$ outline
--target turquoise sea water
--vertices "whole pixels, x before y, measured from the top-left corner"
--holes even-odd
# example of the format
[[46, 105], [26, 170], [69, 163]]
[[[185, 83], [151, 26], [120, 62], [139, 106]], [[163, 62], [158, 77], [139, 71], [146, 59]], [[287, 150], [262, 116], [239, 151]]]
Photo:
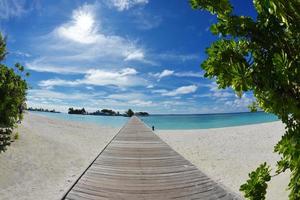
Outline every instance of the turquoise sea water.
[[150, 126], [155, 126], [155, 129], [172, 129], [176, 130], [183, 129], [199, 129], [216, 128], [225, 127], [246, 125], [276, 121], [278, 118], [274, 115], [269, 114], [262, 112], [258, 112], [254, 113], [237, 113], [215, 114], [179, 115], [162, 115], [158, 116], [152, 115], [148, 117], [143, 117], [141, 118], [144, 122]]
[[[215, 114], [206, 114], [184, 115], [151, 115], [147, 117], [140, 117], [149, 127], [153, 126], [157, 129], [165, 130], [166, 129], [180, 130], [181, 129], [196, 129], [217, 128], [224, 127], [237, 126], [261, 123], [270, 122], [278, 120], [276, 116], [269, 114], [261, 112], [257, 112], [255, 113], [237, 113]], [[103, 116], [81, 115], [71, 115], [64, 113], [56, 113], [36, 112], [32, 112], [42, 115], [53, 118], [74, 121], [86, 122], [115, 127], [121, 127], [126, 123], [129, 118], [119, 116], [115, 117], [109, 116]]]

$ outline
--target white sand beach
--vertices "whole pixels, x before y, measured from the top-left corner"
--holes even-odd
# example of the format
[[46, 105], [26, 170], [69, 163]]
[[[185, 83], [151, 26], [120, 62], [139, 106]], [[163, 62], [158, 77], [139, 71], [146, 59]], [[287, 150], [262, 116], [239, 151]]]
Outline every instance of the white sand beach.
[[[157, 131], [159, 136], [174, 149], [195, 165], [202, 171], [215, 180], [220, 182], [235, 193], [240, 194], [239, 189], [240, 185], [246, 182], [248, 178], [248, 173], [256, 169], [258, 165], [266, 161], [275, 168], [276, 162], [281, 156], [273, 152], [273, 147], [280, 139], [284, 132], [284, 125], [280, 122], [267, 123], [234, 127], [210, 129], [188, 130]], [[267, 196], [267, 200], [288, 200], [288, 192], [284, 189], [288, 186], [289, 177], [288, 173], [274, 177], [269, 186]]]
[[103, 127], [92, 124], [74, 122], [52, 119], [33, 114], [26, 114], [22, 123], [18, 129], [20, 138], [11, 145], [6, 152], [0, 154], [0, 200], [34, 200], [38, 199], [45, 200], [53, 200], [60, 199], [72, 184], [90, 164], [105, 146], [118, 131], [119, 129]]
[[[0, 154], [0, 200], [30, 200], [34, 199], [51, 200], [60, 199], [72, 184], [94, 159], [98, 154], [119, 130], [115, 128], [103, 127], [92, 124], [74, 122], [52, 119], [34, 114], [26, 114], [25, 118], [18, 130], [20, 134], [20, 138], [11, 145], [6, 152]], [[189, 160], [209, 176], [223, 184], [235, 192], [239, 194], [239, 186], [248, 178], [247, 174], [261, 163], [267, 161], [274, 165], [279, 156], [273, 153], [273, 147], [280, 138], [283, 133], [283, 125], [278, 122], [264, 124], [214, 129], [169, 131], [156, 131], [161, 138], [182, 155]], [[288, 181], [288, 176], [284, 175], [276, 178], [271, 184], [268, 199], [275, 200], [282, 200], [287, 199], [287, 193], [284, 189]]]

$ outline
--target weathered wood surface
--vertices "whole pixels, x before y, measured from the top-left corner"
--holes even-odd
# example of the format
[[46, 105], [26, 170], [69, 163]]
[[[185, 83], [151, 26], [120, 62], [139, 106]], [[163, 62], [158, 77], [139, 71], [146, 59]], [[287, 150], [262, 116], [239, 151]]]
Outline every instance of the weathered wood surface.
[[176, 152], [151, 131], [147, 126], [136, 117], [132, 117], [126, 125], [121, 130], [81, 177], [66, 195], [65, 200], [91, 200], [114, 199], [119, 200], [123, 199], [130, 200], [142, 199], [153, 200], [181, 199], [226, 200], [239, 199], [221, 186], [209, 178], [188, 161]]

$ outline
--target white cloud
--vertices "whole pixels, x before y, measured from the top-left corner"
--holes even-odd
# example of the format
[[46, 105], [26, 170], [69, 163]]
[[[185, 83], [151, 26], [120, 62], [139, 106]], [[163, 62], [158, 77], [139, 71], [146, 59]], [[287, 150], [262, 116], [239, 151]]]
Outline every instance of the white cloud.
[[152, 93], [159, 93], [160, 94], [169, 92], [165, 89], [158, 89], [156, 90], [152, 90]]
[[133, 52], [128, 52], [128, 54], [124, 60], [126, 61], [135, 60], [144, 60], [144, 54], [141, 50], [137, 50]]
[[0, 18], [5, 19], [7, 19], [11, 17], [19, 16], [25, 13], [25, 10], [22, 4], [18, 3], [18, 1], [14, 0], [3, 0], [1, 1], [0, 2]]
[[191, 61], [195, 61], [200, 59], [200, 55], [196, 54], [185, 54], [175, 53], [169, 52], [171, 53], [162, 53], [157, 55], [157, 58], [164, 60], [173, 60], [173, 61], [175, 60], [183, 62]]
[[246, 108], [254, 101], [254, 97], [249, 96], [244, 93], [241, 98], [237, 97], [233, 100], [229, 100], [225, 102], [225, 106], [226, 104], [227, 106], [239, 109], [240, 108]]
[[[27, 97], [27, 101], [28, 107], [30, 107], [41, 108], [39, 107], [50, 109], [55, 109], [60, 111], [65, 112], [67, 111], [69, 107], [75, 107], [79, 108], [80, 107], [84, 107], [89, 110], [92, 111], [94, 110], [93, 106], [94, 106], [96, 101], [104, 96], [106, 96], [106, 92], [89, 93], [85, 93], [78, 91], [73, 92], [69, 93], [63, 92], [59, 92], [47, 89], [29, 89]], [[92, 107], [87, 107], [87, 105], [91, 106]]]
[[151, 101], [146, 101], [138, 99], [130, 101], [129, 102], [129, 106], [131, 104], [137, 106], [148, 107], [156, 105]]
[[86, 72], [86, 73], [83, 79], [78, 79], [70, 81], [71, 80], [54, 79], [44, 80], [39, 83], [39, 86], [49, 88], [51, 88], [55, 86], [71, 86], [86, 85], [103, 86], [107, 86], [111, 85], [121, 87], [128, 87], [132, 86], [145, 85], [147, 81], [143, 79], [136, 76], [138, 72], [135, 69], [131, 68], [125, 68], [125, 69], [118, 71], [112, 71], [104, 70], [92, 69]]
[[136, 40], [131, 40], [105, 31], [101, 25], [101, 20], [97, 14], [99, 10], [99, 6], [92, 4], [84, 4], [84, 5], [74, 10], [69, 20], [53, 29], [54, 30], [44, 36], [36, 38], [33, 42], [33, 51], [39, 52], [39, 57], [27, 63], [29, 69], [41, 72], [66, 73], [84, 73], [89, 70], [97, 68], [105, 69], [104, 68], [114, 69], [122, 67], [124, 65], [124, 61], [128, 62], [132, 61], [149, 62], [144, 59], [145, 55], [145, 52], [143, 48], [138, 47]]
[[128, 92], [130, 93], [126, 92], [128, 93], [121, 93], [111, 94], [106, 97], [108, 99], [120, 100], [125, 101], [133, 100], [138, 99], [142, 99], [147, 97], [144, 94], [140, 93], [136, 93]]
[[19, 17], [29, 12], [34, 9], [38, 8], [40, 4], [39, 1], [40, 0], [33, 0], [29, 2], [25, 0], [1, 0], [0, 3], [0, 19], [8, 19], [14, 17]]
[[94, 90], [94, 88], [90, 86], [89, 86], [84, 87], [88, 90]]
[[186, 106], [187, 102], [175, 100], [165, 100], [167, 101], [163, 101], [161, 102], [164, 107], [169, 108], [173, 108], [173, 106]]
[[147, 107], [156, 105], [150, 100], [142, 100], [145, 99], [150, 99], [145, 94], [141, 93], [119, 93], [117, 94], [112, 94], [106, 97], [107, 99], [118, 100], [116, 101], [121, 101], [128, 104], [128, 105], [141, 106]]
[[147, 0], [108, 0], [109, 7], [110, 6], [115, 7], [118, 11], [122, 11], [127, 10], [135, 6], [139, 5], [143, 5], [148, 4], [149, 1]]
[[86, 4], [84, 5], [78, 9], [73, 11], [72, 18], [68, 23], [62, 25], [55, 30], [55, 33], [60, 37], [68, 39], [77, 42], [85, 44], [92, 44], [102, 39], [103, 35], [98, 34], [98, 26], [95, 20], [94, 10], [95, 8], [90, 5]]
[[135, 69], [131, 68], [126, 68], [124, 69], [116, 72], [100, 70], [89, 70], [85, 76], [84, 80], [81, 81], [82, 83], [92, 85], [102, 86], [109, 85], [113, 85], [121, 87], [128, 86], [144, 85], [145, 83], [144, 79], [139, 78], [136, 76], [137, 72]]
[[219, 90], [219, 91], [214, 92], [213, 91], [212, 96], [218, 98], [222, 98], [233, 97], [234, 95], [234, 93], [232, 92], [227, 92], [223, 90]]
[[110, 35], [104, 34], [101, 30], [99, 17], [97, 20], [96, 15], [97, 6], [93, 5], [86, 4], [73, 11], [72, 15], [71, 20], [64, 24], [56, 28], [53, 33], [60, 38], [63, 39], [69, 40], [76, 43], [83, 44], [82, 46], [87, 46], [96, 50], [101, 50], [108, 54], [118, 54], [126, 59], [129, 55], [140, 55], [138, 56], [132, 56], [132, 60], [136, 57], [140, 58], [143, 51], [135, 47], [134, 43], [123, 38], [112, 34]]
[[79, 84], [79, 82], [77, 81], [71, 81], [59, 79], [50, 79], [48, 80], [44, 80], [39, 83], [39, 86], [47, 88], [49, 88], [49, 89], [53, 87], [54, 86], [75, 86]]
[[235, 94], [232, 89], [229, 88], [225, 89], [220, 89], [218, 88], [218, 84], [215, 82], [213, 82], [209, 84], [199, 84], [203, 87], [208, 87], [209, 89], [209, 93], [205, 93], [194, 95], [196, 97], [209, 97], [218, 100], [226, 100], [226, 99], [235, 97]]
[[159, 80], [165, 77], [173, 75], [174, 71], [166, 69], [161, 72], [157, 73], [154, 74], [150, 73], [151, 76], [158, 78], [158, 80]]
[[161, 72], [157, 73], [149, 73], [149, 75], [154, 77], [158, 78], [158, 80], [159, 82], [162, 78], [170, 76], [183, 77], [190, 77], [199, 78], [203, 78], [203, 72], [199, 71], [199, 72], [186, 71], [176, 72], [172, 70], [171, 70], [166, 69]]
[[75, 66], [71, 66], [67, 65], [61, 66], [61, 64], [52, 64], [47, 62], [46, 58], [39, 58], [25, 64], [26, 68], [27, 68], [34, 71], [41, 72], [49, 72], [61, 74], [80, 74], [85, 73], [84, 69], [81, 67]]
[[146, 87], [147, 88], [149, 89], [154, 88], [154, 85], [151, 84]]
[[170, 76], [175, 72], [171, 70], [163, 70], [159, 75], [158, 73], [158, 78], [162, 78], [165, 77]]
[[162, 22], [163, 21], [161, 16], [157, 15], [153, 15], [153, 13], [145, 12], [144, 9], [137, 9], [132, 12], [132, 16], [134, 17], [134, 23], [138, 26], [136, 27], [142, 30], [149, 30], [155, 28], [157, 28]]
[[225, 112], [247, 111], [248, 109], [247, 107], [254, 101], [254, 97], [251, 95], [244, 93], [241, 98], [237, 96], [233, 90], [231, 88], [221, 89], [218, 88], [218, 84], [215, 82], [213, 82], [209, 84], [202, 84], [203, 87], [208, 87], [210, 92], [208, 93], [198, 94], [194, 95], [195, 98], [200, 97], [198, 98], [206, 97], [210, 98], [215, 101], [218, 105], [217, 107], [216, 105], [216, 111]]
[[94, 92], [88, 91], [84, 92], [80, 91], [66, 92], [59, 92], [47, 89], [29, 89], [27, 99], [28, 99], [27, 103], [29, 107], [41, 107], [51, 109], [55, 109], [64, 112], [66, 112], [69, 107], [73, 107], [80, 108], [84, 107], [89, 111], [94, 111], [98, 109], [104, 108], [108, 108], [116, 110], [124, 109], [125, 110], [130, 107], [136, 110], [141, 109], [145, 111], [144, 107], [152, 107], [156, 105], [150, 98], [141, 93], [118, 93], [107, 95], [107, 92], [92, 91]]
[[[30, 89], [28, 92], [28, 99], [31, 100], [36, 100], [40, 99], [49, 100], [59, 100], [57, 99], [64, 100], [86, 100], [91, 99], [97, 97], [97, 95], [85, 94], [80, 93], [80, 92], [68, 94], [66, 93], [54, 91], [47, 89]], [[103, 91], [102, 93], [98, 93], [98, 95], [103, 95]]]
[[174, 96], [188, 94], [196, 92], [196, 91], [198, 87], [195, 85], [191, 85], [189, 86], [183, 86], [176, 89], [175, 90], [164, 93], [161, 94], [164, 96]]
[[20, 57], [27, 58], [31, 57], [32, 55], [26, 52], [24, 52], [17, 50], [18, 51], [11, 52], [11, 53], [16, 55]]
[[185, 72], [180, 72], [174, 73], [175, 76], [180, 77], [190, 77], [199, 78], [203, 78], [204, 76], [203, 77], [203, 72], [201, 71], [194, 72], [192, 71], [189, 71]]

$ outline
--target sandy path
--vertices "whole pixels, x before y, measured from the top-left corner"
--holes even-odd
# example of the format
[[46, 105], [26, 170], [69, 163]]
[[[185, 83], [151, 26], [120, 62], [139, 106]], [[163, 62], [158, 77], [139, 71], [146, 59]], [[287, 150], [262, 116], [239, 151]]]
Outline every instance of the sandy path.
[[25, 118], [22, 124], [18, 129], [21, 137], [11, 145], [5, 153], [0, 154], [0, 200], [31, 200], [35, 199], [50, 200], [60, 199], [70, 186], [92, 161], [118, 131], [119, 129], [103, 127], [92, 124], [73, 122], [51, 119], [33, 114], [26, 114]]

